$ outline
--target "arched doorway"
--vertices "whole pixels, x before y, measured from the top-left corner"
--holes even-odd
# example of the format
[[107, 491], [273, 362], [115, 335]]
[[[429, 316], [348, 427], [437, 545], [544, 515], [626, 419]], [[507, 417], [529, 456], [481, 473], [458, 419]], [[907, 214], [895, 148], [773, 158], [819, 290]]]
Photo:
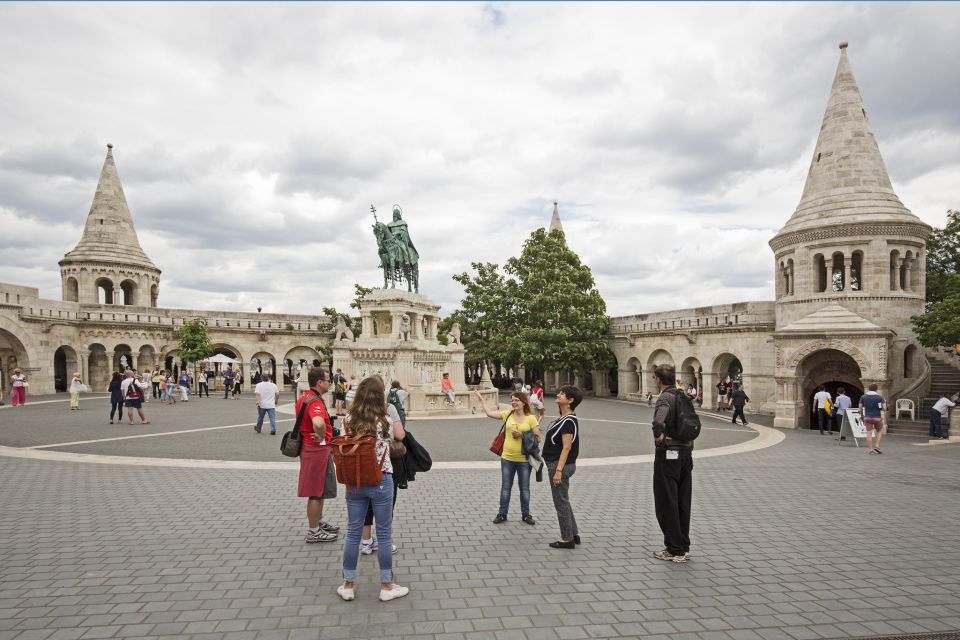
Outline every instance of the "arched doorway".
[[716, 377], [718, 382], [729, 376], [733, 382], [743, 382], [743, 367], [739, 358], [733, 354], [729, 353], [722, 353], [714, 359], [713, 371]]
[[24, 370], [30, 369], [30, 361], [23, 343], [12, 333], [0, 328], [0, 389], [8, 393], [11, 388], [11, 378], [13, 370], [18, 367]]
[[804, 407], [798, 420], [798, 427], [803, 428], [817, 428], [814, 410], [813, 397], [822, 384], [832, 397], [836, 397], [838, 388], [843, 387], [850, 398], [854, 407], [858, 404], [863, 391], [861, 379], [862, 373], [856, 361], [847, 353], [832, 349], [824, 349], [810, 354], [801, 361], [797, 368], [798, 391]]
[[134, 362], [132, 349], [129, 345], [123, 344], [119, 344], [114, 349], [114, 359], [112, 365], [114, 370], [119, 371], [122, 373], [127, 369], [134, 369], [136, 363]]
[[683, 384], [685, 389], [692, 386], [697, 389], [698, 393], [702, 392], [702, 367], [698, 359], [694, 357], [687, 357], [684, 361], [677, 373], [680, 380]]
[[[74, 373], [82, 371], [77, 353], [72, 347], [66, 346], [61, 346], [54, 352], [54, 388], [56, 392], [66, 392], [70, 381]], [[85, 380], [86, 385], [91, 381]]]
[[89, 345], [88, 349], [90, 353], [88, 357], [88, 374], [90, 379], [86, 383], [96, 389], [104, 389], [108, 386], [113, 369], [111, 367], [104, 345], [97, 343]]
[[638, 359], [634, 357], [629, 359], [626, 364], [627, 373], [624, 382], [624, 393], [627, 397], [632, 394], [639, 394], [641, 391], [641, 383], [642, 367]]

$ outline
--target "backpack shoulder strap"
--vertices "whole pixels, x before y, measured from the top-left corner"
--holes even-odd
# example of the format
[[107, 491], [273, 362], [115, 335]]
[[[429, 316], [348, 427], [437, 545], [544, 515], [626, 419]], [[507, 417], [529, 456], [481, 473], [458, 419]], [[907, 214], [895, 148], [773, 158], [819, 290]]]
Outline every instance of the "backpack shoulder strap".
[[[294, 437], [295, 439], [300, 437], [300, 426], [303, 418], [309, 405], [314, 399], [304, 398], [303, 399], [301, 406], [298, 412], [297, 417], [293, 431]], [[308, 389], [307, 394], [312, 394], [317, 400], [319, 397], [313, 389]]]

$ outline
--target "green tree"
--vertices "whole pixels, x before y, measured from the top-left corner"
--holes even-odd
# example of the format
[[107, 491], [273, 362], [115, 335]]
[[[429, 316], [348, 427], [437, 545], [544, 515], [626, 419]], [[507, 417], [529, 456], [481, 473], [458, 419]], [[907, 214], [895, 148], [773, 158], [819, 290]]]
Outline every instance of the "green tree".
[[960, 211], [948, 209], [945, 227], [934, 229], [927, 241], [926, 262], [926, 313], [912, 317], [911, 321], [922, 345], [929, 347], [940, 346], [952, 346], [960, 340], [960, 279]]
[[524, 244], [521, 255], [508, 259], [505, 269], [513, 278], [507, 280], [507, 293], [512, 302], [514, 326], [506, 335], [505, 363], [512, 366], [521, 364], [539, 371], [552, 370], [587, 370], [609, 367], [611, 358], [606, 337], [608, 326], [605, 303], [597, 289], [591, 271], [566, 244], [563, 232], [559, 230], [548, 232], [542, 228], [533, 232]]
[[567, 245], [560, 230], [548, 232], [542, 228], [533, 232], [525, 242], [520, 256], [507, 259], [503, 275], [495, 263], [472, 263], [474, 274], [461, 273], [452, 277], [466, 289], [461, 307], [445, 320], [448, 326], [454, 322], [460, 323], [467, 364], [492, 363], [513, 367], [521, 365], [538, 371], [576, 369], [587, 370], [607, 367], [611, 363], [606, 336], [608, 322], [604, 301], [597, 290], [591, 271]]
[[194, 380], [198, 380], [197, 367], [199, 362], [214, 355], [214, 348], [210, 342], [205, 319], [200, 317], [186, 321], [178, 330], [178, 347], [180, 359], [194, 364]]

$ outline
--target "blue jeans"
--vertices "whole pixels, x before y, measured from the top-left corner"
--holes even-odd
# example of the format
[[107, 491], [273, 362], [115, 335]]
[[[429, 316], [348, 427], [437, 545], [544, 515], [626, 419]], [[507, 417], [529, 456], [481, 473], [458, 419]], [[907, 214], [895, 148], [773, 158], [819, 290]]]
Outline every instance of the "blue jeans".
[[507, 514], [511, 497], [514, 474], [518, 476], [519, 482], [521, 509], [521, 515], [530, 515], [530, 482], [531, 468], [528, 462], [513, 462], [501, 458], [501, 467], [502, 481], [500, 495], [499, 513]]
[[269, 416], [269, 420], [271, 428], [271, 433], [276, 433], [276, 412], [275, 408], [262, 408], [258, 407], [258, 418], [255, 431], [259, 433], [261, 431], [265, 415]]
[[929, 436], [938, 438], [942, 437], [942, 414], [937, 410], [931, 409], [930, 418], [930, 425]]
[[371, 486], [362, 486], [358, 488], [345, 487], [345, 492], [348, 520], [343, 559], [343, 578], [345, 582], [352, 582], [356, 579], [360, 550], [361, 534], [368, 505], [372, 506], [374, 512], [378, 542], [378, 563], [381, 583], [388, 583], [393, 581], [392, 563], [393, 559], [392, 542], [393, 496], [393, 481], [392, 474], [384, 473], [379, 484]]

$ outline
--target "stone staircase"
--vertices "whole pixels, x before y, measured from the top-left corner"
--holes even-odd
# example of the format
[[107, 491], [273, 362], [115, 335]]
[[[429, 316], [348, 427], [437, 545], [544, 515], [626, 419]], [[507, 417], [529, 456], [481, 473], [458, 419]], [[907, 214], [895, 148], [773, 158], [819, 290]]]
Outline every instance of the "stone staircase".
[[[916, 422], [905, 419], [896, 420], [891, 416], [888, 422], [888, 430], [889, 434], [925, 437], [929, 435], [929, 415], [932, 408], [939, 398], [945, 395], [950, 397], [960, 392], [960, 358], [950, 353], [927, 349], [926, 354], [930, 369], [931, 384], [929, 393], [926, 397], [913, 399], [917, 403], [915, 412]], [[947, 435], [949, 425], [945, 419], [943, 426], [944, 433]]]

